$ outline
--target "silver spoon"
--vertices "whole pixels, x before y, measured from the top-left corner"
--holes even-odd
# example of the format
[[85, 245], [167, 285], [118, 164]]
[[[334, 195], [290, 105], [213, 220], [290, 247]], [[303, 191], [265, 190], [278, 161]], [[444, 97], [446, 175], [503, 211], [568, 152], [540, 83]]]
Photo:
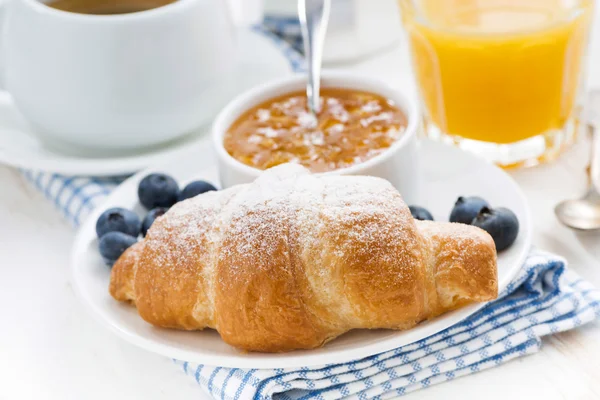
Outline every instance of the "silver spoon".
[[596, 144], [593, 140], [599, 140], [597, 131], [600, 124], [598, 124], [600, 117], [600, 92], [591, 92], [589, 104], [589, 113], [590, 125], [588, 126], [591, 137], [591, 155], [590, 164], [587, 168], [589, 190], [582, 198], [573, 200], [567, 200], [560, 203], [555, 207], [555, 213], [560, 222], [573, 229], [584, 231], [596, 230], [600, 229], [600, 195], [593, 181], [593, 174], [599, 162], [595, 157], [599, 156], [595, 150], [600, 144]]
[[587, 231], [596, 230], [600, 229], [600, 194], [593, 186], [584, 197], [580, 199], [563, 201], [556, 206], [555, 212], [561, 223], [570, 228], [578, 230]]
[[299, 0], [298, 5], [298, 12], [303, 40], [305, 55], [307, 62], [308, 72], [307, 95], [309, 111], [315, 116], [320, 112], [321, 105], [319, 100], [320, 90], [320, 81], [322, 58], [325, 36], [331, 8], [331, 0]]

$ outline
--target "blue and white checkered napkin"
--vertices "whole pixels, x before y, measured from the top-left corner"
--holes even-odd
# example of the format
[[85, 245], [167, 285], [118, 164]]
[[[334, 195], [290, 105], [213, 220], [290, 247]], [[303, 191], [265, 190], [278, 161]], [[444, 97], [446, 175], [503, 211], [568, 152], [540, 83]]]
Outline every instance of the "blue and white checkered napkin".
[[194, 379], [216, 399], [230, 400], [245, 399], [295, 399], [387, 399], [498, 365], [515, 358], [536, 352], [540, 349], [542, 336], [578, 327], [600, 316], [600, 291], [568, 269], [564, 260], [546, 252], [534, 251], [528, 258], [519, 274], [498, 299], [464, 321], [426, 339], [397, 349], [345, 364], [325, 365], [313, 368], [262, 370], [248, 370], [214, 367], [177, 361], [186, 373]]
[[[332, 399], [346, 398], [369, 399], [384, 399], [407, 393], [433, 384], [449, 380], [503, 363], [514, 358], [535, 352], [541, 347], [541, 336], [574, 328], [591, 321], [600, 315], [600, 292], [567, 268], [563, 260], [551, 254], [535, 251], [529, 257], [518, 276], [501, 295], [500, 298], [466, 320], [442, 332], [413, 344], [394, 350], [345, 364], [327, 365], [317, 368], [262, 370], [249, 370], [220, 368], [177, 361], [186, 373], [194, 379], [209, 393], [217, 399]], [[100, 205], [111, 191], [124, 177], [103, 178], [83, 177], [71, 177], [55, 174], [22, 170], [23, 174], [77, 227], [96, 206]], [[302, 60], [290, 46], [276, 38], [278, 44], [296, 70], [302, 66]], [[273, 27], [283, 32], [282, 27]]]

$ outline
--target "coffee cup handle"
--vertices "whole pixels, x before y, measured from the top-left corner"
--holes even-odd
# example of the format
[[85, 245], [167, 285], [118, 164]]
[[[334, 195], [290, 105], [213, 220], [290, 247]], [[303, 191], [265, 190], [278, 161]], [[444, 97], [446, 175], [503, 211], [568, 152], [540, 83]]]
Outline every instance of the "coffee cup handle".
[[245, 27], [262, 22], [264, 7], [264, 0], [226, 0], [234, 23], [238, 27]]

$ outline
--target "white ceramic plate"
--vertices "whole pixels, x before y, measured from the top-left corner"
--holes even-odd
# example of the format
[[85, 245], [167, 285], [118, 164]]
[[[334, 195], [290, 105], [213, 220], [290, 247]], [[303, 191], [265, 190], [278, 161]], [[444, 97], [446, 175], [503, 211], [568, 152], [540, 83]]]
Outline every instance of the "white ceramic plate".
[[[195, 146], [208, 132], [207, 126], [179, 139], [135, 154], [104, 157], [79, 157], [65, 154], [43, 147], [15, 106], [7, 92], [0, 92], [0, 163], [18, 167], [72, 175], [85, 175], [102, 176], [128, 174], [150, 166], [163, 163], [168, 159], [178, 158], [189, 147]], [[272, 79], [282, 77], [292, 73], [290, 64], [284, 55], [276, 46], [271, 39], [252, 31], [244, 30], [239, 35], [240, 62], [235, 77], [237, 83], [234, 95]]]
[[[462, 320], [479, 309], [482, 305], [473, 305], [441, 316], [407, 331], [373, 330], [359, 330], [353, 331], [329, 343], [320, 349], [279, 354], [242, 353], [224, 343], [215, 331], [187, 332], [156, 328], [143, 321], [138, 315], [134, 307], [113, 300], [108, 292], [110, 270], [102, 261], [97, 249], [95, 222], [100, 213], [107, 208], [117, 206], [132, 208], [141, 211], [136, 196], [138, 181], [151, 171], [147, 170], [136, 175], [125, 182], [112, 193], [104, 206], [97, 210], [81, 228], [76, 237], [72, 254], [72, 273], [73, 285], [78, 295], [94, 316], [124, 339], [147, 350], [182, 360], [221, 366], [247, 368], [276, 368], [310, 366], [342, 362], [364, 357], [411, 343], [431, 335]], [[422, 205], [428, 208], [437, 220], [446, 220], [456, 198], [460, 195], [480, 195], [493, 205], [509, 207], [517, 214], [522, 226], [515, 245], [498, 256], [499, 289], [503, 290], [518, 271], [526, 256], [530, 245], [532, 230], [530, 215], [524, 195], [514, 181], [502, 170], [458, 149], [425, 140], [420, 145], [420, 158], [422, 165]], [[183, 184], [194, 179], [203, 179], [216, 182], [217, 178], [214, 160], [203, 155], [212, 153], [207, 147], [195, 149], [196, 158], [192, 154], [175, 162], [154, 170], [170, 174]]]

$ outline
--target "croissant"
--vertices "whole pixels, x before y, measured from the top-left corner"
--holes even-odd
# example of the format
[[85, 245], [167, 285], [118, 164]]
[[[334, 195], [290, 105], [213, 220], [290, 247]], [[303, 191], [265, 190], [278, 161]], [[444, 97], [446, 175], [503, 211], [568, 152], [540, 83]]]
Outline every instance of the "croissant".
[[126, 250], [111, 271], [110, 293], [115, 299], [134, 303], [141, 317], [154, 326], [187, 330], [216, 329], [224, 341], [242, 350], [274, 352], [316, 348], [352, 329], [408, 329], [420, 322], [469, 303], [491, 300], [497, 296], [496, 250], [492, 238], [484, 231], [469, 225], [414, 220], [398, 192], [386, 181], [375, 177], [314, 175], [298, 165], [287, 164], [265, 171], [255, 182], [201, 195], [177, 204], [154, 222], [145, 239]]

